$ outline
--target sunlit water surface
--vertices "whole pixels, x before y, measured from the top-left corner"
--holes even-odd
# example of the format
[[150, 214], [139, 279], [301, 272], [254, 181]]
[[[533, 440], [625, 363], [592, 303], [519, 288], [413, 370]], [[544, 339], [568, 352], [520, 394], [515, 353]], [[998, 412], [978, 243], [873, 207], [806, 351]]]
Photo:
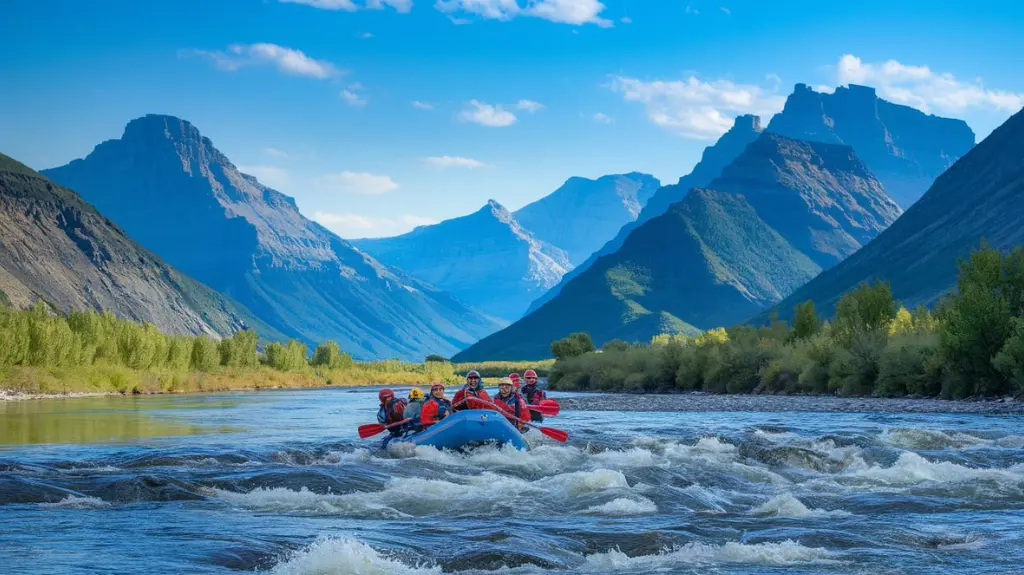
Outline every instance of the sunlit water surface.
[[547, 422], [572, 434], [564, 445], [531, 431], [529, 453], [483, 448], [463, 455], [424, 447], [377, 452], [378, 438], [359, 440], [355, 428], [375, 420], [376, 390], [336, 389], [136, 398], [93, 398], [0, 403], [0, 572], [24, 574], [63, 573], [492, 573], [1003, 573], [1018, 572], [1024, 561], [1024, 433], [1020, 416], [787, 413], [653, 413], [565, 412]]

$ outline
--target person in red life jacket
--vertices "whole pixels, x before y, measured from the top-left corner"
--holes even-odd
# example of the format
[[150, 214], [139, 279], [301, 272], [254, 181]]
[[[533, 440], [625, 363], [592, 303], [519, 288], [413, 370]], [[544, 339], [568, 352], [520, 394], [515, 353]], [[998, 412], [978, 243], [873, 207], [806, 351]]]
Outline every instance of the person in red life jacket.
[[524, 398], [517, 392], [513, 388], [513, 384], [511, 379], [506, 377], [499, 382], [499, 392], [494, 398], [494, 404], [498, 407], [499, 411], [503, 412], [512, 424], [523, 433], [525, 425], [521, 420], [527, 419], [527, 415], [529, 411]]
[[452, 403], [454, 412], [467, 409], [492, 409], [491, 400], [489, 395], [483, 387], [480, 375], [477, 371], [473, 370], [468, 373], [466, 378], [467, 384], [457, 392], [453, 398]]
[[[388, 425], [400, 422], [404, 419], [404, 415], [406, 403], [405, 399], [396, 399], [394, 393], [391, 389], [384, 389], [379, 392], [380, 407], [377, 414], [377, 419], [380, 424]], [[404, 434], [406, 426], [402, 425], [396, 425], [388, 428], [390, 435], [385, 442], [385, 446], [389, 440]]]
[[420, 410], [420, 425], [425, 429], [448, 416], [452, 413], [452, 403], [445, 396], [445, 386], [439, 382], [433, 382], [430, 395], [423, 405]]
[[519, 393], [521, 385], [521, 379], [518, 373], [511, 373], [508, 377], [511, 381], [513, 385], [514, 392]]
[[[544, 391], [537, 388], [537, 375], [535, 371], [531, 369], [524, 372], [525, 385], [519, 390], [526, 401], [528, 405], [537, 405], [542, 401], [546, 399], [546, 395]], [[543, 416], [540, 412], [530, 411], [532, 421], [543, 422]]]

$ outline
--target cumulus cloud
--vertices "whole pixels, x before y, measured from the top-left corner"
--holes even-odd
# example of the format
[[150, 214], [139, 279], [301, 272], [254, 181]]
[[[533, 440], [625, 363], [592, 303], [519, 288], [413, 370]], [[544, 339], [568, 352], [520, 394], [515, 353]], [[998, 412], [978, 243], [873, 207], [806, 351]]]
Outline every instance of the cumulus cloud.
[[598, 113], [593, 114], [592, 119], [597, 122], [606, 124], [610, 124], [614, 122], [614, 119], [607, 115], [601, 112], [596, 112]]
[[267, 165], [250, 165], [248, 166], [238, 166], [237, 168], [241, 173], [253, 176], [264, 185], [273, 188], [280, 188], [287, 187], [291, 181], [288, 172], [284, 169], [278, 167]]
[[269, 43], [258, 43], [254, 44], [232, 44], [227, 51], [185, 50], [178, 53], [182, 56], [199, 56], [207, 58], [222, 70], [233, 71], [249, 66], [272, 65], [285, 74], [323, 79], [339, 75], [343, 73], [330, 62], [311, 58], [301, 51]]
[[436, 220], [429, 218], [408, 214], [395, 218], [380, 218], [349, 213], [337, 213], [316, 211], [313, 215], [313, 219], [344, 238], [381, 237], [396, 235], [408, 232], [417, 226], [437, 224]]
[[625, 24], [630, 24], [634, 21], [630, 18], [631, 17], [625, 16], [621, 18], [620, 17], [620, 22], [624, 23]]
[[354, 12], [365, 9], [374, 10], [380, 10], [386, 7], [390, 7], [401, 13], [409, 13], [412, 7], [412, 0], [364, 0], [360, 2], [353, 0], [278, 0], [282, 3], [302, 4], [316, 8], [326, 10]]
[[1024, 107], [1024, 93], [1015, 93], [1003, 90], [986, 88], [980, 79], [965, 81], [957, 79], [952, 73], [934, 71], [927, 66], [907, 65], [895, 60], [875, 63], [868, 63], [851, 54], [844, 54], [835, 66], [836, 79], [839, 84], [861, 84], [875, 87], [880, 97], [893, 102], [912, 106], [926, 112], [940, 111], [950, 113], [962, 112], [970, 108], [984, 108], [1007, 112], [1015, 112]]
[[359, 33], [359, 37], [363, 39], [370, 39], [374, 37], [374, 34], [370, 32], [364, 32], [360, 34]]
[[451, 167], [474, 168], [486, 167], [485, 163], [478, 160], [466, 157], [454, 156], [437, 156], [425, 158], [426, 162], [434, 166], [444, 168]]
[[506, 110], [500, 105], [491, 105], [474, 99], [469, 102], [464, 110], [459, 115], [460, 120], [466, 122], [470, 122], [489, 127], [506, 127], [514, 124], [517, 120], [516, 116], [512, 113]]
[[475, 15], [485, 19], [508, 20], [520, 16], [541, 18], [552, 22], [576, 25], [593, 24], [602, 27], [613, 27], [613, 22], [600, 16], [606, 6], [597, 0], [530, 0], [523, 5], [517, 0], [436, 0], [435, 9], [450, 15], [458, 13]]
[[532, 113], [544, 108], [544, 105], [538, 102], [533, 101], [529, 100], [522, 99], [517, 102], [516, 107], [517, 109], [526, 111]]
[[735, 117], [742, 114], [756, 114], [766, 118], [781, 110], [786, 97], [756, 84], [738, 84], [728, 80], [703, 81], [692, 75], [683, 80], [667, 81], [646, 81], [620, 76], [614, 77], [610, 85], [611, 89], [623, 95], [625, 101], [641, 103], [645, 108], [649, 120], [686, 138], [702, 140], [713, 140], [725, 133], [732, 125]]
[[353, 193], [365, 195], [379, 195], [396, 189], [400, 187], [388, 175], [377, 175], [372, 173], [343, 171], [338, 173], [324, 175], [314, 180], [317, 186], [326, 191]]
[[280, 150], [272, 147], [264, 148], [264, 153], [267, 155], [280, 158], [287, 158], [290, 156], [285, 152]]
[[432, 104], [424, 102], [418, 100], [414, 100], [411, 104], [414, 108], [425, 110], [431, 110], [434, 108]]

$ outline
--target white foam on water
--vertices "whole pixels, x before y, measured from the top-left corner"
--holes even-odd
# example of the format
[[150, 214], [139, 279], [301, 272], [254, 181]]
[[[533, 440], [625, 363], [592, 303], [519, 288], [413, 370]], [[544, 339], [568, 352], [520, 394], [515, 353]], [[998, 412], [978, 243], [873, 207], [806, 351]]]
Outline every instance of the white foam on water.
[[55, 503], [39, 503], [40, 508], [55, 509], [97, 509], [109, 507], [112, 504], [97, 497], [82, 497], [70, 495], [60, 501]]
[[387, 555], [360, 541], [346, 538], [326, 538], [318, 541], [291, 556], [270, 571], [271, 575], [439, 575], [443, 572], [439, 567], [411, 566]]
[[209, 490], [216, 496], [226, 501], [242, 507], [264, 511], [297, 512], [306, 512], [387, 518], [409, 517], [408, 515], [381, 503], [373, 497], [366, 497], [373, 494], [356, 493], [339, 495], [315, 493], [302, 486], [298, 491], [282, 487], [270, 488], [260, 487], [244, 493], [215, 489]]
[[919, 428], [894, 428], [885, 430], [879, 437], [883, 443], [904, 449], [915, 450], [928, 450], [961, 449], [971, 447], [994, 445], [994, 441], [981, 438], [961, 432], [948, 433], [938, 430]]
[[813, 548], [804, 546], [791, 540], [753, 544], [745, 544], [737, 542], [730, 542], [720, 545], [713, 545], [701, 543], [689, 543], [657, 554], [630, 557], [617, 550], [588, 556], [582, 570], [586, 572], [604, 573], [627, 570], [647, 572], [667, 569], [681, 565], [734, 563], [781, 566], [807, 564], [838, 563], [838, 555], [824, 548]]
[[835, 510], [811, 509], [790, 493], [785, 493], [776, 496], [750, 512], [755, 515], [792, 518], [817, 517], [835, 517], [850, 516], [851, 514], [843, 510]]
[[617, 498], [603, 505], [593, 506], [585, 510], [585, 513], [598, 515], [619, 516], [630, 516], [657, 513], [657, 505], [652, 501], [645, 498], [635, 499], [621, 498]]
[[843, 471], [851, 471], [863, 469], [867, 469], [869, 466], [863, 457], [864, 453], [862, 449], [857, 446], [837, 447], [835, 442], [831, 439], [820, 441], [814, 441], [809, 447], [814, 451], [823, 454], [831, 460], [839, 463]]
[[886, 484], [897, 484], [902, 485], [928, 482], [947, 483], [960, 483], [972, 481], [991, 481], [1008, 485], [1024, 485], [1024, 465], [1018, 465], [1008, 468], [972, 468], [949, 462], [933, 462], [913, 452], [903, 452], [891, 467], [873, 466], [856, 472], [850, 475]]
[[994, 443], [997, 447], [1012, 449], [1020, 449], [1024, 448], [1024, 436], [1018, 435], [1009, 435], [1011, 436], [1006, 436], [996, 439]]

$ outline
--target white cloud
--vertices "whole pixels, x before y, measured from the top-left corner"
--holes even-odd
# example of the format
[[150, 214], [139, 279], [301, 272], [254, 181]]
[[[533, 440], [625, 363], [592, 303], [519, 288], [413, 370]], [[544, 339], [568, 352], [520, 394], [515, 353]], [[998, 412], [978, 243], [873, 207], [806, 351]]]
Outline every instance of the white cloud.
[[315, 180], [316, 185], [326, 191], [336, 191], [366, 195], [379, 195], [396, 189], [400, 186], [387, 175], [376, 175], [372, 173], [343, 171], [338, 173], [321, 176]]
[[940, 111], [950, 113], [962, 112], [969, 108], [984, 108], [1017, 113], [1024, 105], [1024, 94], [986, 88], [980, 79], [969, 81], [958, 80], [953, 74], [936, 72], [925, 66], [907, 65], [894, 60], [876, 63], [866, 63], [854, 55], [844, 54], [835, 66], [836, 79], [839, 84], [861, 84], [875, 87], [880, 97], [893, 102], [912, 106], [927, 112]]
[[625, 24], [630, 24], [634, 21], [630, 18], [631, 17], [625, 16], [621, 18], [620, 17], [620, 22], [624, 23]]
[[522, 7], [518, 0], [436, 0], [435, 9], [447, 14], [462, 13], [473, 14], [486, 19], [509, 20], [518, 16], [535, 17], [558, 23], [577, 25], [594, 24], [600, 27], [613, 27], [612, 21], [599, 16], [606, 6], [597, 0], [530, 0]]
[[283, 3], [290, 3], [307, 5], [315, 8], [328, 10], [354, 12], [363, 9], [381, 10], [386, 6], [393, 8], [400, 13], [408, 13], [412, 7], [412, 0], [366, 0], [362, 2], [358, 2], [354, 0], [278, 0]]
[[720, 7], [720, 11], [721, 11], [728, 16], [731, 16], [731, 11], [729, 8], [725, 7]]
[[353, 90], [360, 89], [356, 86], [350, 86], [350, 89], [343, 89], [339, 95], [348, 105], [359, 107], [364, 106], [368, 104], [368, 100]]
[[517, 109], [526, 111], [532, 113], [544, 108], [544, 105], [538, 102], [529, 100], [522, 99], [517, 102], [516, 107]]
[[592, 119], [597, 122], [606, 124], [610, 124], [614, 122], [614, 119], [604, 113], [598, 112], [592, 115]]
[[238, 166], [237, 169], [241, 172], [253, 176], [263, 184], [272, 188], [278, 189], [289, 186], [290, 178], [287, 171], [278, 167], [266, 165], [251, 165], [249, 166]]
[[467, 108], [460, 112], [459, 117], [460, 121], [477, 123], [483, 126], [492, 127], [506, 127], [515, 123], [517, 119], [514, 114], [506, 110], [500, 105], [491, 105], [474, 99], [469, 102]]
[[364, 32], [360, 34], [359, 33], [359, 37], [363, 39], [370, 39], [374, 37], [374, 36], [375, 35], [370, 32]]
[[426, 162], [434, 166], [443, 168], [452, 167], [475, 168], [485, 167], [487, 164], [478, 160], [466, 157], [454, 156], [437, 156], [425, 158]]
[[285, 152], [280, 150], [272, 147], [268, 147], [263, 150], [265, 154], [271, 156], [281, 158], [287, 158], [290, 156]]
[[425, 110], [431, 110], [435, 107], [431, 104], [417, 100], [413, 100], [411, 104], [414, 108]]
[[695, 15], [699, 14], [699, 10], [696, 9], [689, 5], [687, 5], [685, 9], [685, 13], [687, 14], [691, 14]]
[[349, 213], [337, 213], [316, 211], [313, 215], [313, 220], [333, 231], [343, 238], [380, 237], [402, 234], [407, 232], [418, 226], [437, 224], [436, 220], [429, 218], [408, 214], [395, 218], [379, 218]]
[[331, 62], [311, 58], [301, 51], [269, 43], [258, 43], [256, 44], [234, 44], [228, 47], [228, 52], [197, 50], [183, 50], [178, 53], [182, 56], [191, 56], [196, 55], [210, 59], [218, 68], [228, 71], [234, 71], [247, 66], [264, 65], [273, 65], [280, 71], [287, 74], [322, 79], [342, 74]]
[[650, 82], [624, 77], [614, 77], [610, 86], [612, 90], [621, 93], [626, 101], [644, 104], [649, 120], [688, 139], [715, 140], [732, 126], [735, 116], [743, 114], [755, 114], [767, 117], [781, 110], [785, 101], [785, 97], [763, 87], [751, 84], [738, 84], [728, 80], [703, 81], [692, 75], [683, 80]]

